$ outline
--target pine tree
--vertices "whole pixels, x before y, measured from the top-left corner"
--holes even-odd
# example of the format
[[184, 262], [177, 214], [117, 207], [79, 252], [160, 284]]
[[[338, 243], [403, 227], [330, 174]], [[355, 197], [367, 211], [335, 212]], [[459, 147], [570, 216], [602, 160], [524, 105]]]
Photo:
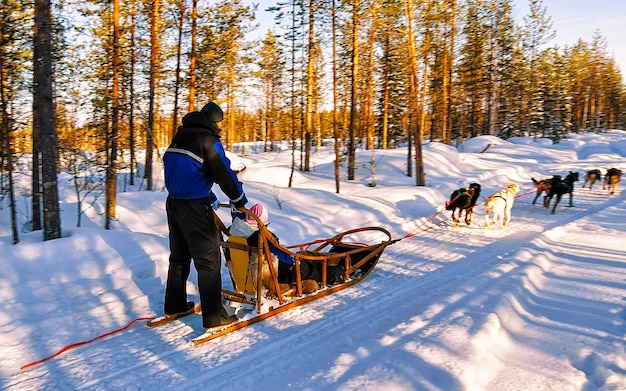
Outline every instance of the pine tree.
[[33, 58], [34, 89], [33, 98], [33, 128], [37, 128], [41, 143], [41, 164], [43, 199], [43, 240], [49, 240], [61, 238], [61, 225], [57, 177], [58, 157], [58, 148], [54, 104], [52, 59], [53, 49], [53, 20], [50, 0], [35, 0], [35, 28]]
[[538, 69], [545, 51], [545, 45], [554, 38], [555, 32], [552, 28], [552, 23], [551, 19], [547, 14], [547, 9], [543, 5], [543, 0], [530, 0], [530, 13], [524, 17], [524, 26], [522, 31], [524, 51], [527, 57], [527, 85], [526, 89], [527, 93], [525, 99], [526, 103], [525, 112], [522, 113], [526, 120], [526, 127], [531, 135], [536, 135], [539, 133], [542, 121], [544, 97], [540, 85], [540, 77]]
[[408, 96], [406, 70], [409, 66], [406, 54], [407, 42], [407, 35], [400, 27], [406, 18], [405, 16], [404, 1], [398, 0], [383, 0], [380, 4], [378, 15], [378, 29], [376, 35], [377, 44], [380, 48], [381, 53], [377, 61], [377, 72], [380, 78], [380, 85], [378, 110], [380, 114], [380, 147], [384, 149], [398, 145], [406, 139], [406, 132], [403, 125], [406, 121]]
[[[19, 230], [17, 218], [17, 206], [15, 202], [15, 194], [13, 174], [14, 168], [14, 154], [16, 150], [16, 123], [18, 119], [15, 107], [20, 93], [25, 93], [25, 81], [24, 77], [26, 73], [25, 65], [29, 62], [31, 54], [32, 36], [28, 31], [32, 26], [27, 21], [32, 19], [32, 9], [29, 4], [19, 1], [1, 1], [0, 6], [0, 149], [0, 194], [9, 196], [9, 203], [13, 244], [17, 244], [19, 240]], [[39, 202], [40, 192], [40, 181], [37, 175], [37, 180], [33, 179], [32, 199], [33, 211], [33, 228], [41, 229], [41, 206]], [[33, 163], [33, 174], [39, 171], [39, 160], [37, 164]], [[37, 145], [34, 140], [33, 145]]]
[[[409, 92], [409, 98], [410, 122], [409, 133], [414, 136], [416, 179], [416, 186], [425, 186], [425, 178], [422, 151], [422, 146], [425, 123], [425, 99], [426, 95], [425, 84], [427, 67], [424, 63], [424, 70], [422, 96], [421, 104], [417, 103], [418, 89], [418, 68], [414, 29], [414, 9], [412, 0], [407, 0], [406, 5], [408, 44], [409, 72], [408, 76]], [[430, 49], [427, 43], [422, 52], [424, 61], [426, 64]]]
[[258, 59], [257, 63], [259, 71], [255, 74], [260, 80], [264, 110], [262, 111], [264, 126], [263, 139], [264, 151], [274, 151], [274, 142], [278, 133], [278, 129], [276, 128], [281, 99], [284, 95], [283, 88], [283, 81], [285, 69], [285, 65], [282, 50], [275, 36], [271, 31], [267, 31], [265, 38], [259, 48], [257, 53]]

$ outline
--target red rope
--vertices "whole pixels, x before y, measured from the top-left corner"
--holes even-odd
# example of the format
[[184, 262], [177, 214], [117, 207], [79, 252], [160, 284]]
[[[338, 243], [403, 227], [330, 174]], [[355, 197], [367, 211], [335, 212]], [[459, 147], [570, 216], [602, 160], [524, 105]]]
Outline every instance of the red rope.
[[446, 201], [445, 208], [446, 208], [456, 200], [459, 196], [458, 193], [457, 195], [447, 202]]
[[[423, 225], [419, 227], [413, 231], [405, 235], [403, 238], [409, 238], [415, 236], [420, 233], [428, 230], [439, 224], [436, 224], [432, 226], [428, 226], [424, 228]], [[443, 212], [443, 210], [439, 211], [438, 211], [426, 219], [427, 223], [433, 220], [437, 215]], [[446, 219], [441, 222], [446, 221], [447, 221], [447, 219]]]
[[[529, 191], [522, 193], [519, 194], [514, 197], [517, 199], [526, 196], [535, 192], [535, 190], [529, 190]], [[545, 187], [546, 188], [542, 187], [541, 189], [542, 191], [547, 189], [551, 187], [549, 186]]]
[[139, 321], [146, 321], [154, 319], [154, 317], [147, 317], [145, 318], [137, 318], [133, 320], [123, 327], [101, 335], [90, 340], [76, 343], [67, 346], [50, 356], [28, 364], [22, 366], [20, 370], [24, 370], [49, 360], [73, 348], [84, 345], [120, 332], [128, 328], [136, 322]]

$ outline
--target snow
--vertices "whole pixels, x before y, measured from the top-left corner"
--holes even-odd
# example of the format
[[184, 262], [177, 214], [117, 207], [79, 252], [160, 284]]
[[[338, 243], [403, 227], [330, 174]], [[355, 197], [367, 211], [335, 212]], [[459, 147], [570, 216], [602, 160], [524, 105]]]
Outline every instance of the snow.
[[[155, 389], [284, 390], [626, 390], [626, 250], [622, 246], [626, 229], [626, 199], [622, 183], [614, 196], [596, 184], [593, 190], [581, 188], [586, 169], [626, 168], [626, 131], [574, 135], [558, 144], [517, 139], [510, 142], [485, 135], [465, 142], [458, 149], [435, 142], [423, 145], [427, 186], [415, 187], [415, 178], [406, 177], [406, 149], [376, 150], [375, 187], [369, 187], [371, 151], [358, 151], [357, 178], [347, 182], [343, 162], [340, 194], [335, 193], [333, 157], [329, 149], [313, 155], [311, 173], [295, 172], [293, 187], [288, 187], [292, 151], [257, 154], [248, 146], [245, 156], [231, 155], [233, 165], [245, 164], [247, 169], [239, 174], [251, 203], [261, 202], [270, 207], [270, 227], [286, 246], [332, 235], [348, 229], [369, 226], [383, 227], [401, 241], [387, 247], [373, 272], [360, 283], [192, 349], [186, 342], [203, 332], [199, 316], [193, 315], [156, 329], [147, 329], [140, 320], [118, 333], [67, 350], [53, 358], [22, 370], [24, 365], [46, 358], [73, 344], [87, 341], [125, 326], [135, 319], [160, 316], [169, 255], [162, 179], [157, 180], [157, 191], [120, 191], [114, 230], [104, 230], [102, 201], [86, 212], [81, 229], [76, 227], [76, 201], [66, 176], [60, 176], [63, 238], [42, 243], [41, 232], [20, 233], [20, 244], [12, 245], [6, 197], [0, 211], [0, 248], [3, 269], [0, 275], [0, 388], [8, 390], [151, 390]], [[513, 181], [521, 186], [510, 223], [503, 228], [484, 227], [482, 204], [477, 207], [473, 226], [434, 225], [427, 220], [442, 210], [452, 191], [471, 182], [481, 183], [483, 199]], [[541, 179], [571, 171], [582, 173], [574, 193], [574, 208], [565, 196], [554, 215], [540, 205], [531, 205], [534, 194], [531, 178]], [[27, 220], [27, 200], [18, 195], [20, 226]], [[188, 285], [189, 298], [197, 301], [196, 276], [193, 270]], [[16, 176], [28, 188], [28, 175]], [[228, 222], [228, 210], [219, 210], [219, 215]], [[224, 285], [230, 283], [223, 267]]]

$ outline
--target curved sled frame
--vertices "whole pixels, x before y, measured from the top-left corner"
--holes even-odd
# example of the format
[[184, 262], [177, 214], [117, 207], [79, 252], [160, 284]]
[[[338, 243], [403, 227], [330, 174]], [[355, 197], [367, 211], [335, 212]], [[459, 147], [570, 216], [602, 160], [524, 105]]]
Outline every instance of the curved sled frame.
[[[267, 318], [292, 308], [346, 288], [355, 284], [363, 279], [373, 270], [385, 248], [394, 242], [390, 234], [386, 229], [378, 227], [365, 227], [348, 230], [340, 233], [330, 238], [288, 246], [284, 246], [277, 242], [273, 235], [260, 218], [247, 208], [241, 207], [236, 208], [252, 217], [257, 223], [260, 230], [258, 248], [222, 240], [221, 245], [226, 248], [241, 250], [258, 253], [256, 276], [256, 299], [241, 292], [235, 292], [225, 289], [221, 290], [224, 299], [250, 306], [256, 304], [258, 315], [251, 319], [240, 321], [225, 329], [213, 334], [206, 340], [216, 338], [229, 332]], [[278, 272], [271, 261], [270, 243], [281, 251], [293, 257], [296, 273], [296, 296], [288, 301], [284, 299], [278, 281]], [[304, 260], [323, 263], [321, 288], [313, 293], [303, 295], [299, 263]], [[270, 307], [269, 311], [261, 313], [262, 302], [264, 298], [261, 274], [264, 261], [267, 265], [271, 275], [279, 305], [274, 307]], [[385, 237], [380, 243], [372, 244], [345, 241], [348, 236], [365, 231], [378, 231]], [[327, 285], [327, 268], [340, 264], [345, 268], [344, 282], [334, 285]], [[224, 235], [228, 238], [228, 229], [215, 213], [215, 222]]]

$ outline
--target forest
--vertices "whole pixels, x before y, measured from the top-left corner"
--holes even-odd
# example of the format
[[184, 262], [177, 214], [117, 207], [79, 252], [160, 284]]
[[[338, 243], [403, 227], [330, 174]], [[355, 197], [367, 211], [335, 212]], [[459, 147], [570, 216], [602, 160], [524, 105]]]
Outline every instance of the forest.
[[[620, 68], [607, 50], [607, 41], [598, 31], [589, 43], [581, 39], [567, 47], [550, 46], [555, 34], [548, 11], [542, 0], [529, 0], [529, 12], [519, 25], [513, 17], [513, 0], [292, 0], [252, 3], [236, 0], [125, 0], [62, 1], [58, 0], [5, 0], [0, 5], [0, 126], [1, 130], [0, 197], [13, 207], [16, 201], [13, 177], [19, 157], [30, 155], [32, 230], [43, 230], [44, 241], [61, 237], [56, 176], [62, 171], [74, 175], [77, 195], [102, 190], [106, 199], [106, 229], [115, 215], [118, 170], [129, 174], [130, 186], [140, 180], [143, 190], [153, 190], [153, 168], [184, 115], [213, 100], [224, 109], [222, 141], [229, 152], [244, 154], [246, 142], [258, 142], [264, 151], [274, 151], [281, 142], [290, 142], [294, 170], [309, 171], [310, 152], [325, 143], [334, 144], [337, 193], [342, 178], [353, 181], [357, 147], [369, 150], [408, 147], [406, 176], [414, 176], [417, 187], [425, 185], [421, 151], [422, 143], [435, 141], [453, 145], [477, 135], [544, 137], [556, 143], [568, 133], [625, 128], [626, 96]], [[275, 25], [261, 32], [255, 19], [260, 7], [273, 13]], [[137, 162], [137, 149], [144, 150], [145, 161]], [[14, 244], [19, 240], [14, 222]]]

